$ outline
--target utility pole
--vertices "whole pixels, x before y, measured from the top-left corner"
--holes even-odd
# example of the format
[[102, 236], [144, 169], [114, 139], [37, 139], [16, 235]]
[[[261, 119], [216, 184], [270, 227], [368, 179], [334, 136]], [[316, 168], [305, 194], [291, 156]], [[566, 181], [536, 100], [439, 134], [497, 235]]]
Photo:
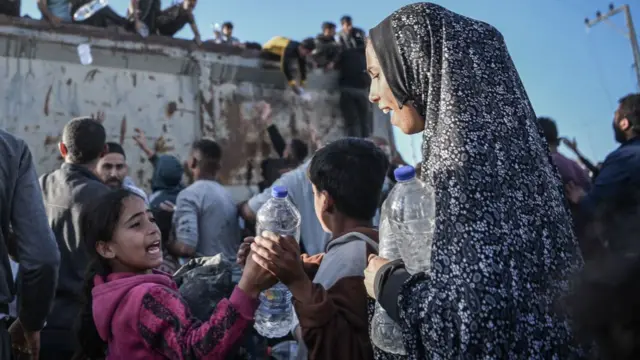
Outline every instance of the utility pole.
[[638, 43], [637, 37], [631, 14], [629, 5], [625, 4], [616, 8], [613, 4], [609, 4], [609, 11], [605, 14], [603, 14], [599, 11], [596, 12], [596, 18], [592, 20], [586, 18], [585, 21], [587, 28], [590, 28], [601, 22], [606, 22], [615, 27], [616, 26], [607, 20], [617, 14], [623, 13], [625, 17], [626, 27], [627, 27], [626, 31], [622, 31], [625, 36], [630, 40], [634, 61], [634, 69], [636, 74], [638, 87], [640, 88], [640, 47]]

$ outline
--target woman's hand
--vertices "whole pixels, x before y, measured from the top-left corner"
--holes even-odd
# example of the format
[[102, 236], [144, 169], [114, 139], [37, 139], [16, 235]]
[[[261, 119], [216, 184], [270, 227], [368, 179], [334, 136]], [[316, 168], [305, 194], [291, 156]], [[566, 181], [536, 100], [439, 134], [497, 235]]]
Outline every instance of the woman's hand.
[[382, 266], [390, 262], [388, 259], [374, 255], [370, 255], [368, 259], [368, 265], [366, 269], [367, 270], [375, 274]]
[[389, 263], [389, 260], [375, 255], [370, 255], [368, 259], [368, 265], [364, 272], [364, 282], [367, 293], [371, 298], [376, 299], [376, 296], [374, 288], [374, 284], [377, 273], [379, 269], [387, 263]]

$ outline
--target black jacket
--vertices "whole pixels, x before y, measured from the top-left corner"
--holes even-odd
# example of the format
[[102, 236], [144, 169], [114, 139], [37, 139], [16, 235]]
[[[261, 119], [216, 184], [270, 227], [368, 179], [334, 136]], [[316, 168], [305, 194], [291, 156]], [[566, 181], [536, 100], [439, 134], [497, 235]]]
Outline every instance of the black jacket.
[[[30, 331], [40, 330], [43, 326], [52, 303], [56, 286], [60, 254], [47, 221], [37, 177], [31, 153], [25, 142], [0, 129], [0, 213], [0, 312], [7, 314], [7, 306], [13, 299], [14, 293], [18, 293], [19, 317], [24, 327]], [[8, 255], [9, 247], [16, 250], [11, 254], [20, 264], [17, 288], [14, 283]], [[9, 245], [10, 231], [15, 242]]]
[[[53, 309], [47, 321], [47, 330], [64, 330], [60, 337], [65, 337], [64, 333], [71, 330], [82, 304], [82, 292], [88, 260], [84, 244], [80, 236], [80, 217], [83, 209], [92, 201], [111, 190], [97, 178], [90, 170], [83, 166], [74, 164], [64, 163], [60, 168], [40, 178], [40, 183], [50, 226], [53, 230], [61, 255], [61, 263], [59, 271], [59, 281], [56, 293]], [[74, 336], [66, 341], [74, 340]]]
[[366, 33], [362, 29], [356, 28], [352, 28], [351, 33], [346, 33], [342, 30], [339, 34], [339, 41], [341, 46], [345, 49], [359, 49], [364, 50], [366, 45]]

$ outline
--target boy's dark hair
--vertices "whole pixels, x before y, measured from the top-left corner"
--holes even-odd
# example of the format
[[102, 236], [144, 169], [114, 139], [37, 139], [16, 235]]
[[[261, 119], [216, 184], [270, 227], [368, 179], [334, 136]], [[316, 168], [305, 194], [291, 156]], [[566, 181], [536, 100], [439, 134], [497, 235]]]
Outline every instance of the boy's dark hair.
[[90, 117], [74, 118], [66, 124], [63, 130], [62, 141], [67, 149], [67, 160], [72, 163], [79, 164], [85, 164], [90, 163], [98, 159], [104, 150], [106, 138], [106, 133], [102, 124], [96, 120]]
[[341, 19], [341, 24], [352, 24], [352, 20], [351, 16], [347, 15], [344, 15]]
[[311, 51], [315, 50], [316, 47], [316, 43], [315, 39], [311, 38], [305, 38], [300, 44], [303, 48], [308, 50]]
[[222, 150], [218, 143], [213, 140], [204, 138], [206, 139], [201, 139], [193, 143], [192, 150], [200, 153], [200, 159], [198, 159], [198, 163], [196, 165], [202, 170], [209, 173], [215, 173], [220, 167], [220, 163], [222, 156]]
[[539, 117], [538, 122], [543, 132], [544, 136], [546, 140], [549, 145], [555, 146], [559, 145], [559, 139], [558, 132], [556, 124], [554, 120], [548, 117]]
[[228, 28], [232, 30], [233, 30], [234, 27], [232, 22], [224, 22], [222, 25], [223, 30], [224, 28]]
[[636, 93], [634, 94], [630, 94], [624, 97], [619, 100], [619, 115], [623, 118], [627, 118], [632, 128], [635, 133], [640, 133], [640, 94]]
[[359, 220], [371, 220], [375, 214], [378, 207], [382, 188], [389, 165], [389, 161], [383, 151], [378, 148], [372, 142], [359, 138], [345, 138], [331, 143], [317, 151], [313, 157], [309, 166], [309, 179], [319, 192], [325, 191], [332, 197], [338, 211], [351, 218]]
[[123, 155], [123, 156], [126, 160], [126, 155], [123, 148], [120, 144], [113, 142], [108, 142], [106, 143], [107, 149], [107, 154], [111, 153], [115, 153]]
[[308, 146], [306, 143], [299, 139], [293, 139], [291, 142], [291, 148], [294, 156], [298, 161], [302, 161], [308, 156], [309, 150]]
[[323, 31], [329, 29], [334, 29], [336, 28], [336, 24], [332, 22], [323, 22], [322, 25], [322, 29]]

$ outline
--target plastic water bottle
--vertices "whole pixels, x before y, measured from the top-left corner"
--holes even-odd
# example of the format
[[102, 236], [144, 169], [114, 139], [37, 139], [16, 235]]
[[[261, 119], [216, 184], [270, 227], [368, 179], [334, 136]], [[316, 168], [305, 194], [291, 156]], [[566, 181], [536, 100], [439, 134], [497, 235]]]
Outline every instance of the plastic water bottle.
[[104, 8], [108, 5], [108, 0], [93, 0], [77, 9], [74, 14], [73, 19], [79, 22], [84, 21], [88, 19], [92, 16], [98, 11]]
[[271, 348], [271, 352], [270, 354], [271, 358], [278, 360], [295, 360], [296, 358], [298, 347], [298, 342], [291, 340], [287, 341], [281, 342]]
[[147, 38], [149, 35], [149, 30], [147, 26], [143, 23], [141, 22], [137, 30], [138, 34], [143, 38]]
[[[415, 178], [415, 169], [410, 166], [404, 166], [393, 171], [398, 182], [390, 192], [382, 207], [379, 232], [380, 236], [380, 256], [391, 260], [402, 259], [408, 272], [412, 274], [423, 271], [427, 272], [430, 268], [431, 252], [431, 243], [435, 221], [435, 201], [433, 188]], [[391, 320], [379, 304], [376, 304], [376, 308], [372, 322], [372, 341], [378, 348], [391, 353], [405, 355], [406, 351], [403, 346], [401, 328]]]
[[[255, 328], [259, 334], [268, 338], [278, 338], [286, 336], [290, 331], [296, 319], [291, 301], [291, 294], [283, 283], [279, 283], [271, 288], [261, 293], [259, 298], [260, 304], [255, 315]], [[288, 192], [285, 187], [275, 186], [272, 190], [272, 198], [261, 207], [257, 214], [257, 221], [256, 234], [260, 235], [264, 231], [269, 231], [279, 235], [292, 235], [299, 243], [301, 218], [300, 213], [288, 198]]]
[[81, 44], [77, 46], [77, 51], [82, 65], [91, 65], [93, 60], [91, 52], [91, 48], [89, 44]]
[[[374, 314], [372, 319], [371, 334], [371, 338], [374, 345], [385, 352], [402, 355], [406, 355], [406, 350], [404, 349], [402, 331], [401, 327], [393, 321], [379, 303], [376, 302]], [[380, 242], [379, 243], [379, 255], [384, 258], [391, 260], [396, 260], [400, 258], [400, 253], [397, 247], [398, 235], [391, 232], [387, 211], [385, 211], [385, 205], [388, 205], [389, 197], [383, 204], [380, 216], [379, 233]]]
[[415, 169], [410, 166], [404, 166], [395, 170], [394, 174], [398, 183], [390, 194], [389, 223], [391, 232], [401, 235], [397, 245], [408, 273], [412, 275], [421, 272], [429, 272], [431, 265], [431, 258], [432, 242], [435, 225], [435, 192], [431, 186], [415, 178]]

